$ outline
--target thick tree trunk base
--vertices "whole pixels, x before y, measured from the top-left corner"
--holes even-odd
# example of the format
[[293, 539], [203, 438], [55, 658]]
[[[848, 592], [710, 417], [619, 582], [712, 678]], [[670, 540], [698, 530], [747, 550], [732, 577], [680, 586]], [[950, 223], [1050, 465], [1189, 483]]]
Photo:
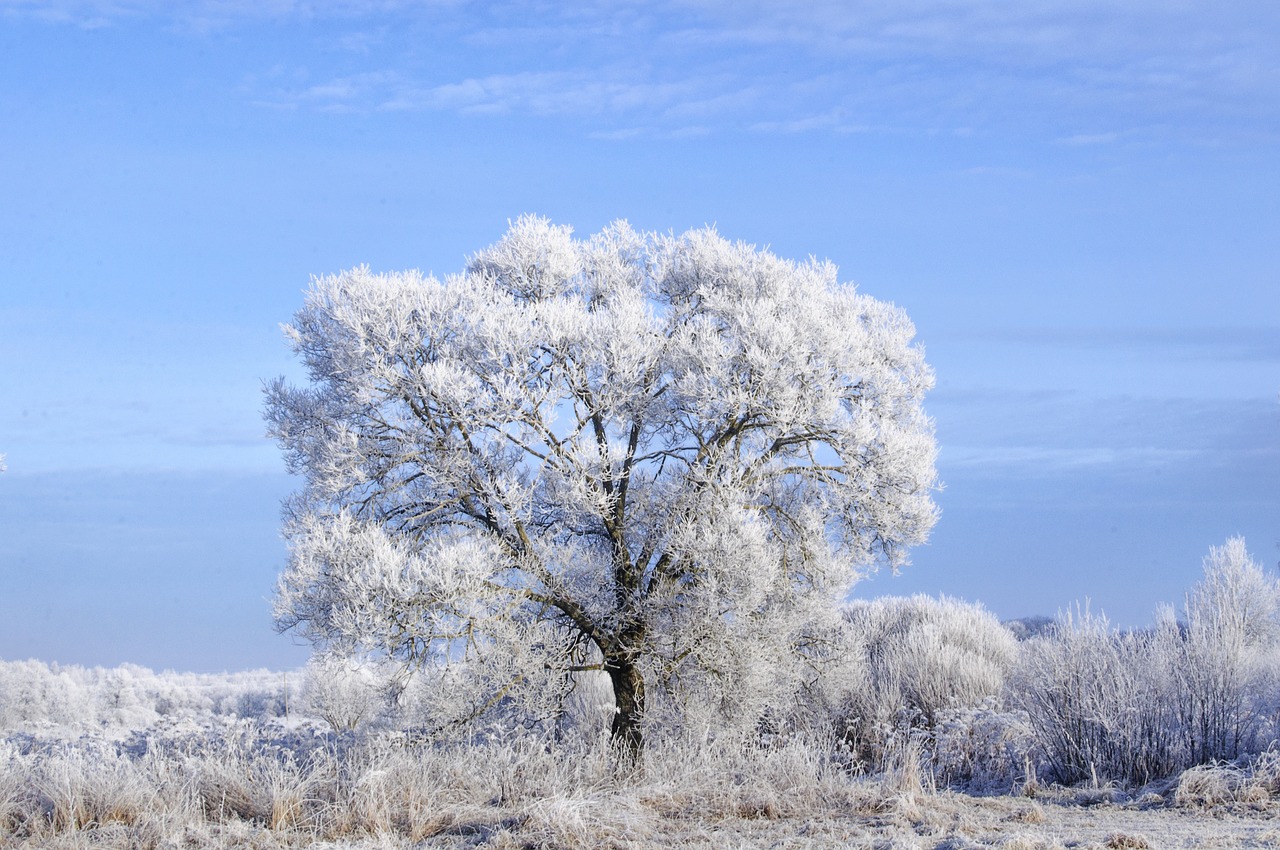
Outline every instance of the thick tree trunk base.
[[611, 726], [611, 743], [618, 752], [620, 767], [632, 769], [639, 765], [644, 746], [642, 720], [645, 703], [645, 692], [643, 679], [638, 668], [628, 660], [611, 660], [606, 661], [606, 670], [610, 677], [614, 692], [615, 704], [615, 713]]

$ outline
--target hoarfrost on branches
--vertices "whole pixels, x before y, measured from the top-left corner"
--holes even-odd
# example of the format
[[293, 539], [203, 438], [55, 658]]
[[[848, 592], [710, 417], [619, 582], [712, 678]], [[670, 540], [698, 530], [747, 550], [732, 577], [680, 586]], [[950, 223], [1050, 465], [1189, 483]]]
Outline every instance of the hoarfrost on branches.
[[677, 704], [693, 687], [713, 689], [727, 714], [758, 712], [765, 680], [800, 685], [835, 652], [840, 619], [833, 603], [865, 569], [905, 564], [909, 548], [924, 541], [936, 518], [933, 427], [920, 405], [933, 380], [904, 311], [842, 285], [829, 262], [793, 263], [703, 229], [677, 236], [639, 233], [621, 222], [584, 241], [540, 218], [523, 217], [497, 244], [473, 256], [463, 273], [441, 280], [415, 272], [376, 274], [364, 267], [314, 281], [287, 335], [310, 375], [301, 388], [278, 379], [267, 387], [267, 420], [293, 471], [306, 482], [285, 508], [291, 559], [280, 581], [275, 613], [281, 628], [295, 627], [323, 648], [374, 653], [458, 671], [439, 706], [460, 720], [512, 701], [548, 713], [571, 690], [575, 673], [595, 669], [608, 674], [615, 697], [614, 740], [636, 750], [649, 697]]
[[1260, 753], [1274, 744], [1280, 723], [1280, 582], [1249, 555], [1242, 537], [1212, 548], [1204, 561], [1204, 577], [1187, 596], [1181, 622], [1170, 605], [1159, 609], [1155, 629], [1120, 631], [1104, 618], [1086, 611], [1063, 615], [1051, 630], [1026, 642], [1008, 686], [1013, 704], [1026, 711], [1055, 778], [1068, 783], [1100, 776], [1142, 784], [1200, 764], [1233, 761]]

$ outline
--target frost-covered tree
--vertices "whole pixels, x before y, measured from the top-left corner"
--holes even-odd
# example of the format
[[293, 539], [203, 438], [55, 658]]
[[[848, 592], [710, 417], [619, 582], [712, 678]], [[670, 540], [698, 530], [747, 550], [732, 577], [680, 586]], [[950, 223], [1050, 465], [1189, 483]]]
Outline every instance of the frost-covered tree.
[[386, 705], [387, 678], [376, 666], [356, 659], [320, 654], [310, 659], [305, 672], [303, 698], [306, 708], [329, 724], [334, 731], [340, 733], [352, 732], [381, 713]]
[[1177, 683], [1178, 711], [1182, 719], [1192, 763], [1197, 764], [1220, 759], [1231, 759], [1254, 749], [1276, 707], [1277, 673], [1280, 663], [1280, 582], [1250, 556], [1243, 537], [1232, 537], [1222, 547], [1212, 547], [1204, 560], [1204, 576], [1185, 600], [1185, 626], [1170, 655], [1174, 662], [1174, 678]]
[[794, 658], [817, 658], [822, 627], [839, 628], [834, 602], [864, 569], [905, 564], [909, 547], [924, 541], [935, 519], [935, 436], [920, 403], [933, 379], [904, 311], [841, 284], [831, 263], [792, 263], [703, 229], [678, 236], [637, 233], [621, 222], [584, 241], [540, 218], [524, 217], [496, 244], [472, 257], [463, 273], [441, 280], [414, 272], [374, 274], [364, 267], [314, 281], [287, 335], [311, 378], [300, 388], [278, 379], [267, 387], [266, 419], [293, 470], [306, 484], [285, 506], [291, 557], [279, 583], [275, 614], [281, 628], [296, 627], [322, 648], [376, 653], [445, 671], [442, 699], [461, 718], [516, 699], [550, 712], [567, 692], [574, 670], [595, 669], [608, 673], [616, 706], [613, 741], [638, 751], [648, 691], [677, 695], [713, 683], [729, 704]]

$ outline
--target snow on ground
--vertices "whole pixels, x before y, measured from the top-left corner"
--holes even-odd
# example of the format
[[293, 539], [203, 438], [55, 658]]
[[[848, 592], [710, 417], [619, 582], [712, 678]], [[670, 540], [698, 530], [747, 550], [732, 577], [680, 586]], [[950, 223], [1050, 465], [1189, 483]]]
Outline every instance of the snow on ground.
[[166, 850], [240, 847], [265, 849], [306, 847], [360, 850], [418, 850], [476, 848], [627, 848], [633, 850], [668, 848], [731, 848], [780, 850], [810, 848], [871, 848], [878, 850], [965, 850], [988, 847], [1009, 850], [1058, 850], [1062, 848], [1149, 848], [1153, 850], [1280, 847], [1280, 813], [1274, 806], [1208, 811], [1106, 804], [1090, 806], [1038, 802], [1015, 798], [975, 798], [947, 793], [918, 799], [901, 799], [884, 803], [878, 811], [836, 810], [806, 817], [780, 817], [761, 812], [672, 812], [634, 798], [604, 799], [553, 797], [520, 808], [480, 805], [455, 811], [456, 820], [441, 823], [437, 833], [417, 838], [389, 834], [321, 841], [303, 832], [280, 831], [244, 822], [190, 825], [165, 835], [117, 824], [36, 840], [0, 836], [0, 848], [157, 847]]
[[924, 789], [917, 774], [854, 777], [821, 761], [814, 749], [797, 745], [750, 752], [657, 750], [641, 774], [619, 776], [608, 753], [531, 746], [527, 739], [453, 747], [415, 746], [330, 734], [301, 722], [263, 724], [229, 718], [200, 727], [181, 721], [130, 739], [84, 734], [74, 740], [23, 733], [0, 740], [0, 848], [154, 848], [160, 850], [323, 848], [358, 850], [430, 850], [434, 848], [613, 848], [639, 850], [666, 848], [817, 848], [1057, 850], [1061, 848], [1280, 848], [1280, 785], [1230, 784], [1231, 770], [1206, 771], [1127, 794], [1114, 787], [1069, 789], [1051, 786], [1028, 789], [1033, 796], [980, 796]]

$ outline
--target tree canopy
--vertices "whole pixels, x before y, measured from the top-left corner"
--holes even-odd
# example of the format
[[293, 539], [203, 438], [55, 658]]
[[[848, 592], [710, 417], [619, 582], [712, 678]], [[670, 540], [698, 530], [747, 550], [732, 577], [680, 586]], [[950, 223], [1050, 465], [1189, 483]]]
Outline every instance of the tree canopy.
[[275, 615], [281, 628], [295, 627], [324, 648], [378, 653], [451, 672], [450, 711], [469, 717], [511, 698], [555, 702], [576, 671], [592, 668], [608, 673], [615, 695], [614, 740], [638, 749], [648, 693], [676, 694], [712, 683], [725, 701], [751, 700], [751, 689], [795, 660], [817, 657], [816, 635], [837, 618], [834, 603], [865, 569], [906, 564], [909, 548], [924, 541], [935, 520], [935, 440], [921, 400], [934, 381], [905, 312], [839, 282], [830, 262], [790, 262], [701, 228], [678, 236], [637, 232], [621, 221], [584, 241], [541, 218], [523, 217], [497, 243], [471, 257], [463, 273], [440, 279], [413, 271], [378, 275], [363, 267], [314, 281], [287, 335], [310, 377], [301, 388], [279, 379], [267, 386], [266, 417], [291, 469], [306, 483], [285, 506], [291, 556], [279, 584]]

